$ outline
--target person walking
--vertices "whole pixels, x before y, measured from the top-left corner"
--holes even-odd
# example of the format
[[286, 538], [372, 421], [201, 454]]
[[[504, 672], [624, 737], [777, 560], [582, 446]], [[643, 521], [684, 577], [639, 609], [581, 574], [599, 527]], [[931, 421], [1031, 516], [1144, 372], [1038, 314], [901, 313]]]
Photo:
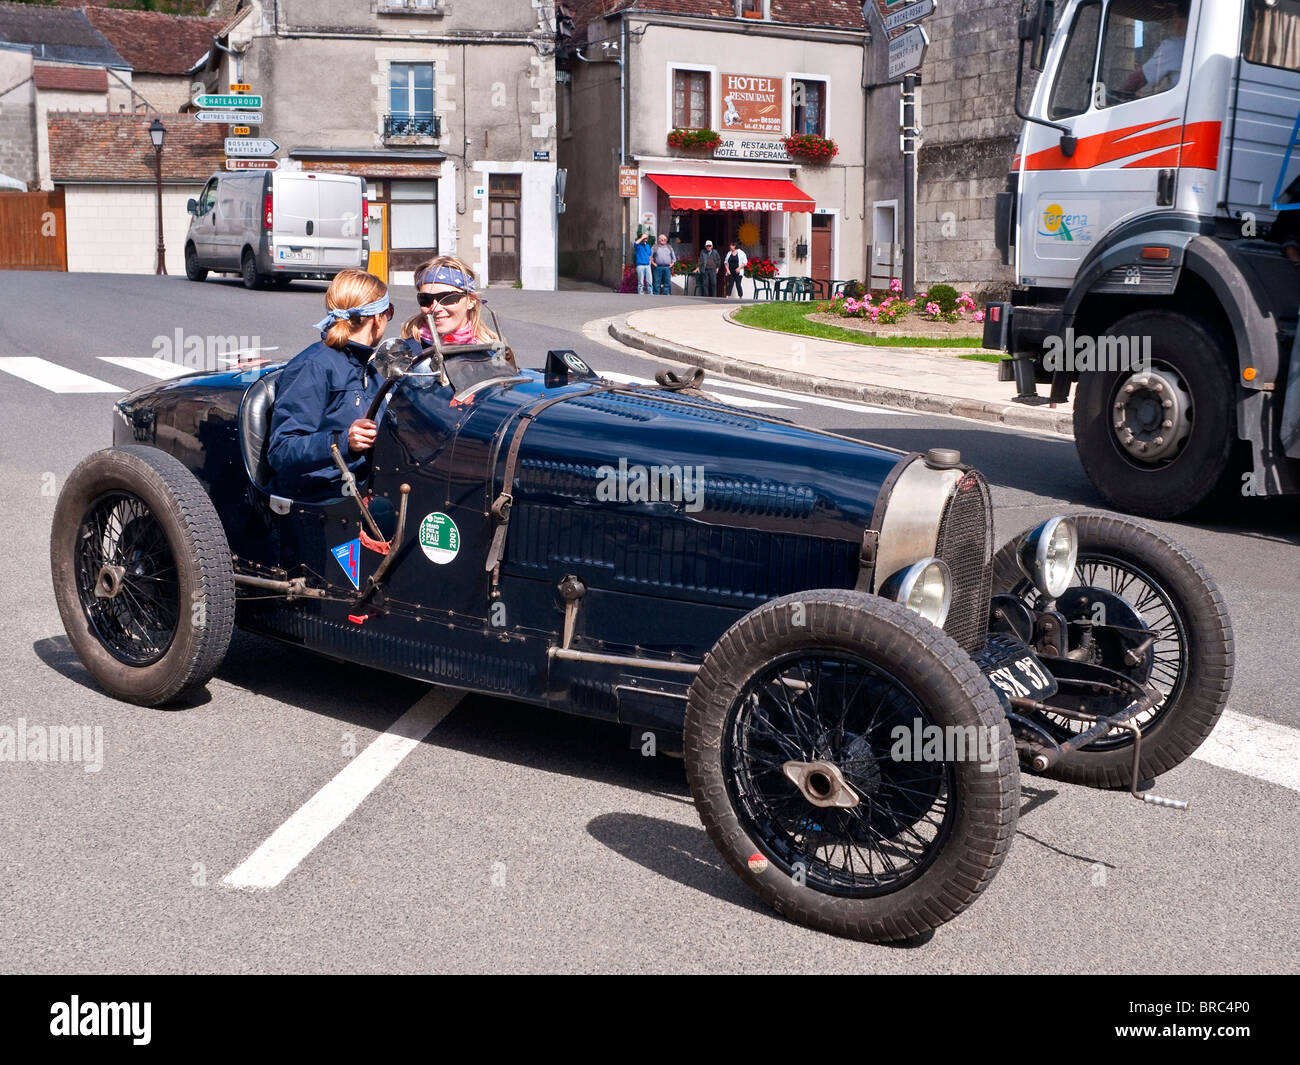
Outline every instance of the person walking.
[[651, 259], [654, 272], [654, 285], [656, 294], [671, 295], [671, 275], [672, 267], [677, 260], [675, 252], [668, 244], [668, 238], [666, 234], [660, 234], [658, 241], [653, 250]]
[[708, 297], [717, 297], [721, 295], [718, 286], [718, 273], [722, 266], [722, 258], [714, 248], [712, 240], [705, 242], [704, 251], [699, 261], [699, 267], [702, 283], [701, 295]]
[[734, 286], [739, 298], [744, 299], [743, 282], [744, 270], [748, 262], [746, 253], [741, 249], [736, 241], [732, 241], [724, 261], [725, 296], [729, 297]]
[[653, 286], [651, 260], [653, 250], [651, 234], [647, 232], [638, 237], [634, 247], [638, 294], [651, 294]]

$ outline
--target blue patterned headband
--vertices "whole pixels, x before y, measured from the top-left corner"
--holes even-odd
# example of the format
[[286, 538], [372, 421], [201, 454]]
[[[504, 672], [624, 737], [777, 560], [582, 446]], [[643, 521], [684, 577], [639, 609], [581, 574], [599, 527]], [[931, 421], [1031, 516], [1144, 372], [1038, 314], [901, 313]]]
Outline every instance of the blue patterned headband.
[[354, 316], [363, 318], [379, 314], [388, 309], [390, 305], [390, 298], [386, 292], [382, 297], [361, 307], [344, 309], [336, 308], [328, 310], [326, 317], [316, 324], [314, 328], [322, 332], [332, 326], [334, 322], [347, 320]]
[[424, 273], [416, 279], [416, 287], [426, 284], [446, 284], [460, 289], [466, 292], [473, 293], [476, 288], [474, 278], [453, 267], [442, 265], [429, 272]]

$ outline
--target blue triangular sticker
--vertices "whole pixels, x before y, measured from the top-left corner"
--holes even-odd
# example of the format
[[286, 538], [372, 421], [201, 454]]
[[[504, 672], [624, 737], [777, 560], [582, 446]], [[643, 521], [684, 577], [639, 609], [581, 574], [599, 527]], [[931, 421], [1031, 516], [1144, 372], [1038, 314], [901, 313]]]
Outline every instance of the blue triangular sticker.
[[345, 572], [355, 589], [359, 589], [360, 538], [335, 547], [331, 549], [333, 555]]

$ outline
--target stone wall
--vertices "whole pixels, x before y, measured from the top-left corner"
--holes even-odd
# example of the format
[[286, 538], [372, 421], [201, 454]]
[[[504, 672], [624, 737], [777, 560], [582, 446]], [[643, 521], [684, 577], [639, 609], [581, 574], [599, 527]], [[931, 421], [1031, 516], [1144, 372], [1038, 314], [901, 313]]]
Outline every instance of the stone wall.
[[[152, 274], [156, 264], [156, 190], [154, 186], [73, 185], [65, 185], [66, 230], [69, 271]], [[202, 190], [202, 183], [189, 186], [165, 186], [163, 192], [163, 218], [166, 268], [170, 274], [184, 274], [184, 243], [190, 220], [186, 207], [187, 200], [198, 196]]]
[[35, 90], [31, 80], [33, 64], [30, 53], [0, 49], [0, 85], [12, 88], [0, 98], [0, 173], [24, 182], [33, 190], [38, 186], [39, 172], [36, 151], [35, 118]]

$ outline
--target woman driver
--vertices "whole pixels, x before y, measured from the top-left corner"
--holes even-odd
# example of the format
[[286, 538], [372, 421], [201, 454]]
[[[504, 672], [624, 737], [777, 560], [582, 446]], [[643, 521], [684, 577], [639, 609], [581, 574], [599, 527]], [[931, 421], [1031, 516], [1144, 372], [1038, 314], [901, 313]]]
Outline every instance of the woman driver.
[[356, 474], [364, 467], [377, 433], [376, 425], [364, 415], [382, 380], [367, 371], [367, 363], [394, 313], [384, 281], [359, 269], [346, 269], [336, 275], [325, 294], [327, 316], [315, 325], [323, 338], [294, 357], [280, 374], [270, 424], [267, 460], [275, 471], [272, 492], [288, 498], [328, 498], [341, 495], [342, 476], [332, 456], [331, 445], [337, 444], [348, 467]]

